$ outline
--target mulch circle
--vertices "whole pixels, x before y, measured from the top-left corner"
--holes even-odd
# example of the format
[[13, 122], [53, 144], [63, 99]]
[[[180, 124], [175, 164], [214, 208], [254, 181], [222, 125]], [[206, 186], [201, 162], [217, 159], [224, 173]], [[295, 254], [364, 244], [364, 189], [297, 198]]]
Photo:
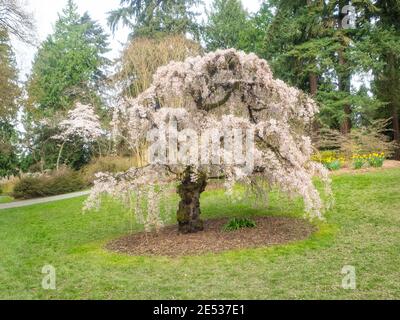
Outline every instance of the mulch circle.
[[288, 243], [306, 239], [317, 229], [305, 220], [299, 219], [280, 217], [257, 217], [252, 219], [258, 224], [255, 228], [247, 228], [236, 231], [228, 232], [223, 230], [224, 225], [230, 220], [228, 218], [222, 219], [209, 220], [205, 221], [205, 231], [192, 234], [183, 235], [178, 233], [177, 225], [163, 228], [159, 233], [140, 233], [134, 234], [112, 241], [106, 245], [106, 249], [115, 252], [136, 256], [165, 256], [174, 257], [195, 255], [199, 255], [209, 253], [218, 253], [235, 249], [256, 248]]

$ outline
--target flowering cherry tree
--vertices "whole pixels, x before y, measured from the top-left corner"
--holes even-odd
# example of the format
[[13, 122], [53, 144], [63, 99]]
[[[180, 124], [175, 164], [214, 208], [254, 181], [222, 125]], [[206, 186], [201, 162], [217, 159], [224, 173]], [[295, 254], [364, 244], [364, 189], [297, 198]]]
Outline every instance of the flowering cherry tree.
[[[103, 173], [99, 175], [91, 194], [86, 203], [86, 209], [98, 207], [103, 194], [109, 194], [122, 200], [132, 209], [138, 220], [157, 227], [161, 225], [156, 213], [160, 207], [157, 202], [168, 188], [158, 186], [177, 182], [177, 191], [181, 199], [177, 214], [180, 233], [191, 233], [203, 230], [203, 222], [200, 216], [200, 195], [205, 189], [209, 180], [216, 178], [223, 179], [228, 193], [232, 194], [236, 182], [244, 183], [258, 194], [272, 187], [277, 187], [290, 196], [301, 196], [304, 200], [306, 214], [311, 218], [320, 218], [327, 205], [321, 198], [312, 181], [314, 176], [320, 176], [325, 183], [325, 192], [330, 196], [330, 183], [327, 172], [321, 165], [311, 161], [312, 149], [311, 140], [305, 133], [318, 109], [314, 101], [304, 93], [287, 85], [282, 81], [274, 79], [267, 62], [254, 55], [230, 49], [217, 51], [204, 56], [189, 58], [183, 62], [173, 62], [157, 70], [151, 87], [136, 98], [125, 100], [116, 108], [113, 121], [114, 135], [123, 137], [132, 148], [148, 146], [148, 165], [138, 168], [133, 168], [127, 172], [114, 175]], [[139, 198], [145, 194], [149, 202], [145, 206]]]
[[54, 139], [62, 141], [57, 161], [57, 170], [59, 169], [59, 165], [61, 156], [64, 146], [68, 142], [72, 142], [74, 139], [79, 138], [85, 143], [90, 143], [94, 142], [104, 134], [104, 132], [101, 127], [99, 116], [95, 112], [93, 107], [89, 105], [85, 105], [80, 103], [77, 103], [74, 109], [68, 112], [67, 119], [60, 122], [59, 127], [61, 133], [53, 137]]

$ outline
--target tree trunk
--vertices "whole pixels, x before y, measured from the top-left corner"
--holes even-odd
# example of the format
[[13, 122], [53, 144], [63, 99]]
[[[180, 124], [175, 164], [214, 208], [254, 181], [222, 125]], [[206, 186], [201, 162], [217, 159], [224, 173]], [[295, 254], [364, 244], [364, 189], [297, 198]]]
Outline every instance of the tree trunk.
[[180, 196], [181, 200], [179, 204], [179, 208], [177, 214], [177, 218], [179, 226], [179, 232], [183, 234], [194, 233], [205, 230], [204, 229], [203, 221], [200, 218], [201, 211], [200, 208], [200, 197], [202, 192], [204, 192], [207, 184], [205, 175], [200, 175], [197, 180], [193, 182], [191, 179], [191, 173], [190, 169], [186, 170], [184, 178], [178, 188], [178, 193]]
[[64, 141], [62, 145], [61, 145], [57, 160], [56, 166], [56, 170], [59, 171], [59, 167], [62, 153], [65, 143]]
[[[396, 141], [399, 146], [400, 144], [400, 128], [398, 111], [397, 106], [394, 104], [392, 104], [392, 113], [393, 129], [393, 133], [394, 141]], [[399, 147], [397, 147], [394, 155], [394, 159], [396, 160], [400, 160], [400, 151]]]
[[315, 73], [311, 73], [309, 74], [310, 88], [310, 93], [312, 96], [316, 96], [318, 88], [318, 77]]
[[[311, 73], [309, 74], [310, 90], [310, 95], [314, 98], [316, 97], [318, 89], [318, 77], [315, 73]], [[320, 123], [317, 117], [315, 117], [313, 121], [310, 134], [314, 137], [318, 137], [319, 136], [320, 128]]]
[[[338, 50], [338, 64], [339, 62], [338, 71], [338, 82], [339, 90], [346, 93], [350, 96], [351, 94], [351, 73], [348, 69], [347, 62], [345, 57], [345, 53], [348, 46], [343, 40]], [[349, 134], [352, 126], [351, 121], [351, 107], [348, 103], [343, 105], [344, 118], [340, 125], [341, 133], [345, 135]], [[344, 30], [343, 22], [346, 15], [342, 12], [342, 8], [347, 4], [347, 1], [341, 0], [339, 3], [338, 28], [342, 33], [342, 38], [346, 34]]]

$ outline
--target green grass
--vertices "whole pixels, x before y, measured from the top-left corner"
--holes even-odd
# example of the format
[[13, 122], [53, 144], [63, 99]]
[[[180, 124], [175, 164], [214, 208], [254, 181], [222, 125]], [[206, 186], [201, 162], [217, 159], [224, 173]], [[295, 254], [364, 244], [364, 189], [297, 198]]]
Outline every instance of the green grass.
[[9, 196], [0, 196], [0, 204], [10, 203], [10, 202], [14, 201], [14, 198], [13, 198]]
[[[319, 223], [319, 231], [308, 240], [283, 246], [233, 251], [220, 254], [177, 258], [149, 257], [132, 257], [110, 253], [104, 250], [103, 246], [107, 241], [125, 233], [129, 230], [129, 219], [117, 204], [108, 203], [99, 213], [81, 214], [82, 198], [17, 209], [0, 211], [0, 299], [237, 299], [400, 299], [400, 194], [399, 190], [400, 170], [394, 169], [376, 173], [333, 176], [333, 184], [336, 200], [336, 207], [326, 215], [327, 223]], [[202, 198], [203, 217], [207, 218], [227, 216], [248, 217], [256, 215], [301, 216], [301, 202], [289, 203], [276, 194], [272, 195], [270, 208], [266, 210], [255, 210], [245, 202], [234, 205], [229, 204], [221, 191], [206, 192]], [[53, 265], [57, 271], [57, 291], [46, 291], [41, 288], [42, 275], [41, 270], [45, 264]], [[357, 274], [357, 290], [344, 290], [341, 286], [343, 276], [340, 270], [346, 265], [355, 266]]]

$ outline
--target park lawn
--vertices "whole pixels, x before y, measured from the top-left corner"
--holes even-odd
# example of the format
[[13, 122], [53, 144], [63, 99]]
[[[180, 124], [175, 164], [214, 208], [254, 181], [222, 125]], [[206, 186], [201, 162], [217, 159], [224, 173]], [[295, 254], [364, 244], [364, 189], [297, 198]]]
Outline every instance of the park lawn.
[[15, 200], [12, 197], [8, 196], [1, 196], [0, 194], [0, 204], [10, 203], [11, 202]]
[[[130, 227], [129, 218], [119, 206], [108, 202], [99, 213], [82, 214], [81, 209], [84, 198], [80, 198], [16, 209], [0, 211], [0, 299], [245, 299], [400, 299], [400, 169], [393, 169], [373, 173], [333, 176], [333, 186], [336, 199], [335, 208], [326, 215], [326, 222], [318, 223], [319, 231], [306, 241], [274, 247], [233, 251], [220, 254], [175, 258], [153, 257], [131, 257], [108, 252], [103, 249], [104, 244], [109, 240], [127, 233]], [[254, 209], [247, 203], [229, 204], [221, 191], [214, 190], [205, 193], [202, 198], [203, 218], [230, 216], [270, 215], [302, 217], [301, 202], [289, 203], [276, 193], [271, 196], [271, 205], [269, 209], [260, 210]], [[57, 273], [57, 291], [48, 291], [41, 289], [42, 267], [48, 264], [55, 266]], [[344, 290], [341, 285], [343, 276], [340, 271], [346, 264], [356, 267], [357, 290]]]

